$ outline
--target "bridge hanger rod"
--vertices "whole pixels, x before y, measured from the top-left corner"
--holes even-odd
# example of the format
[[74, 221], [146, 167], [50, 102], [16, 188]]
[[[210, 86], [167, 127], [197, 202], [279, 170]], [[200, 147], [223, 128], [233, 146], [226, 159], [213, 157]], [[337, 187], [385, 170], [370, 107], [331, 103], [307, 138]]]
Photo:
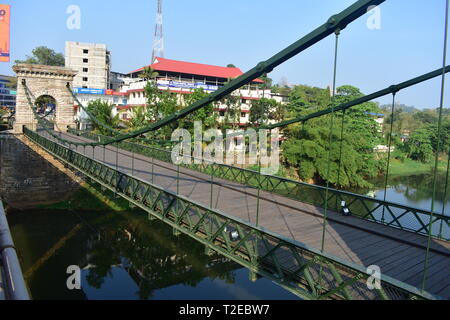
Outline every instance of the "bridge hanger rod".
[[117, 137], [105, 142], [85, 144], [90, 146], [97, 145], [106, 145], [137, 137], [148, 132], [157, 130], [171, 123], [183, 118], [189, 114], [209, 104], [219, 100], [225, 97], [229, 94], [254, 80], [265, 73], [270, 73], [274, 68], [305, 50], [332, 34], [338, 29], [342, 30], [349, 24], [365, 14], [371, 6], [378, 6], [386, 0], [359, 0], [341, 12], [329, 18], [327, 22], [267, 60], [262, 62], [244, 74], [233, 80], [223, 87], [204, 98], [181, 110], [149, 126]]

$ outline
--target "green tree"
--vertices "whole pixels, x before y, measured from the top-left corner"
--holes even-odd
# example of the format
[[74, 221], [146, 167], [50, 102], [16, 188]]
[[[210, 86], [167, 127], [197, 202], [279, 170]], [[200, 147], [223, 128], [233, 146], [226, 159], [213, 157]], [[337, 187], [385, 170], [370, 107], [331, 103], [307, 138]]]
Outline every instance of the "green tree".
[[[102, 123], [108, 126], [113, 128], [117, 128], [120, 122], [118, 114], [113, 116], [114, 105], [109, 104], [101, 100], [91, 101], [88, 105], [87, 110], [98, 120]], [[95, 130], [105, 135], [109, 135], [110, 131], [94, 122], [92, 124]]]
[[38, 112], [45, 112], [48, 108], [56, 105], [56, 102], [54, 98], [50, 96], [46, 95], [44, 95], [39, 97], [38, 97], [35, 102], [35, 104], [37, 107]]
[[420, 128], [411, 134], [411, 135], [404, 145], [404, 149], [407, 154], [409, 158], [420, 161], [425, 163], [430, 162], [433, 156], [433, 150], [431, 137], [434, 133], [428, 128]]
[[176, 95], [166, 90], [160, 90], [156, 82], [154, 81], [149, 81], [144, 89], [144, 92], [147, 99], [147, 113], [148, 117], [154, 121], [158, 121], [167, 116], [175, 112], [177, 109], [178, 104]]
[[[157, 85], [156, 81], [149, 81], [144, 89], [144, 92], [147, 99], [146, 111], [146, 115], [147, 119], [154, 121], [158, 121], [174, 113], [180, 109], [177, 95], [166, 90], [160, 90]], [[178, 123], [173, 123], [168, 126], [161, 128], [158, 132], [159, 138], [164, 139], [168, 139], [173, 131], [178, 127]]]
[[292, 89], [291, 88], [287, 86], [283, 86], [278, 84], [276, 84], [271, 87], [271, 91], [274, 93], [280, 94], [284, 96], [290, 96]]
[[[180, 126], [184, 128], [189, 130], [193, 129], [193, 125], [194, 121], [202, 121], [203, 129], [207, 129], [211, 128], [216, 127], [217, 124], [216, 119], [217, 115], [215, 110], [213, 104], [209, 104], [190, 114], [185, 118], [181, 120]], [[194, 90], [191, 94], [184, 96], [184, 107], [189, 106], [202, 99], [209, 95], [203, 88], [199, 88]]]
[[258, 125], [267, 124], [268, 120], [272, 120], [281, 121], [284, 116], [284, 110], [282, 105], [273, 99], [262, 98], [259, 100], [252, 101], [252, 105], [250, 109], [250, 116], [249, 121], [254, 125]]
[[150, 80], [154, 79], [159, 76], [159, 73], [155, 71], [150, 67], [145, 67], [143, 71], [139, 74], [139, 78], [145, 79], [146, 80]]
[[48, 48], [44, 46], [41, 46], [34, 49], [31, 56], [26, 56], [26, 60], [16, 60], [15, 63], [37, 64], [41, 65], [56, 66], [65, 66], [65, 59], [63, 53], [57, 53], [52, 49]]
[[132, 109], [131, 114], [131, 119], [127, 120], [126, 123], [127, 126], [132, 129], [135, 130], [139, 129], [143, 127], [148, 123], [147, 118], [145, 107], [141, 106], [137, 106]]
[[313, 109], [321, 109], [327, 107], [331, 103], [331, 99], [329, 90], [320, 88], [303, 85], [299, 85], [292, 88], [289, 97], [290, 97], [290, 101], [287, 106], [287, 111], [290, 112], [293, 117], [299, 116], [302, 112], [307, 111]]
[[[431, 144], [432, 146], [433, 152], [447, 153], [450, 147], [450, 117], [447, 116], [443, 118], [441, 126], [441, 132], [439, 136], [438, 129], [438, 123], [434, 123], [426, 126], [423, 128], [429, 131]], [[439, 149], [437, 148], [439, 144]]]
[[[343, 187], [368, 187], [372, 185], [367, 182], [367, 178], [374, 177], [382, 170], [384, 161], [376, 159], [373, 149], [379, 142], [381, 138], [378, 125], [371, 113], [380, 111], [376, 103], [369, 102], [353, 107], [345, 112], [344, 125], [344, 130], [341, 144], [341, 125], [344, 115], [341, 111], [335, 114], [332, 132], [330, 126], [331, 114], [310, 120], [304, 125], [292, 125], [285, 132], [285, 136], [289, 138], [282, 144], [282, 154], [286, 165], [295, 169], [301, 179], [307, 181], [312, 179], [317, 183], [329, 181], [333, 185]], [[307, 95], [299, 95], [299, 100], [314, 102], [310, 108], [307, 104], [297, 104], [299, 112], [305, 114], [304, 106], [308, 113], [324, 109], [327, 101], [325, 89], [316, 88], [311, 91], [306, 89]], [[363, 95], [358, 88], [350, 86], [339, 87], [333, 103], [338, 104], [356, 99]], [[329, 143], [330, 134], [332, 143]]]
[[425, 124], [430, 124], [437, 123], [438, 119], [438, 114], [436, 111], [436, 110], [425, 109], [425, 110], [415, 113], [413, 116], [415, 119]]
[[220, 100], [220, 105], [226, 106], [225, 114], [223, 123], [221, 123], [221, 127], [224, 135], [227, 129], [233, 129], [235, 130], [239, 128], [241, 111], [241, 105], [242, 97], [233, 95], [230, 94]]
[[259, 85], [263, 89], [268, 90], [266, 89], [271, 89], [273, 84], [273, 80], [269, 77], [267, 73], [264, 73], [263, 75], [258, 78], [259, 79], [265, 82]]

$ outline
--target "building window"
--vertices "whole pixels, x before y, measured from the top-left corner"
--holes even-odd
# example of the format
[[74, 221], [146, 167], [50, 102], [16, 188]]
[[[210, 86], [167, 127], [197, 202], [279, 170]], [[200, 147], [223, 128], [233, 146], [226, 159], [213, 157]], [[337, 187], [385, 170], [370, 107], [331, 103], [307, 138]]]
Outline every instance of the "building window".
[[242, 118], [245, 118], [246, 117], [246, 113], [242, 112], [241, 115]]
[[88, 68], [83, 68], [83, 72], [88, 72]]
[[89, 52], [89, 50], [87, 49], [83, 49], [83, 54], [88, 54]]
[[89, 61], [89, 59], [85, 58], [83, 59], [83, 63], [88, 63]]
[[88, 77], [83, 77], [83, 81], [87, 82], [88, 81]]
[[82, 86], [82, 88], [87, 88], [87, 86]]
[[223, 117], [225, 116], [225, 112], [224, 111], [220, 111], [219, 114], [222, 118]]

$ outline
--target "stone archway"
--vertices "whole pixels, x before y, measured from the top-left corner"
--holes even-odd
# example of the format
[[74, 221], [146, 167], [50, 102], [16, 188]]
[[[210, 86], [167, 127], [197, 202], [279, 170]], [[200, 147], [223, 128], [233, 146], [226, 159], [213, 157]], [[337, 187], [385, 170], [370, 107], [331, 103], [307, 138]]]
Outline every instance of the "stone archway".
[[55, 119], [55, 130], [65, 132], [68, 127], [75, 127], [74, 114], [74, 103], [73, 98], [67, 88], [67, 82], [72, 86], [73, 79], [77, 72], [71, 69], [63, 67], [50, 66], [26, 64], [16, 64], [12, 69], [17, 75], [16, 117], [14, 128], [14, 133], [22, 133], [24, 125], [33, 130], [36, 130], [37, 122], [29, 106], [25, 91], [23, 84], [24, 79], [26, 84], [32, 95], [31, 98], [33, 103], [36, 98], [43, 96], [50, 96], [54, 98], [57, 104]]

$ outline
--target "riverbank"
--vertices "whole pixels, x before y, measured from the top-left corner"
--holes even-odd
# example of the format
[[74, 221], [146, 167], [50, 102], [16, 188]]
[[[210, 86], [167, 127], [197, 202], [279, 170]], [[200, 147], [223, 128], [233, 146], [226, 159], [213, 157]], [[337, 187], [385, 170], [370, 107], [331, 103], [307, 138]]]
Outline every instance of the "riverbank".
[[[434, 162], [427, 163], [423, 163], [419, 161], [415, 161], [410, 159], [405, 159], [403, 162], [395, 159], [391, 159], [389, 170], [389, 175], [396, 176], [401, 176], [418, 174], [433, 173], [434, 166]], [[447, 169], [447, 161], [441, 160], [438, 164], [438, 173], [440, 174], [444, 173]]]

